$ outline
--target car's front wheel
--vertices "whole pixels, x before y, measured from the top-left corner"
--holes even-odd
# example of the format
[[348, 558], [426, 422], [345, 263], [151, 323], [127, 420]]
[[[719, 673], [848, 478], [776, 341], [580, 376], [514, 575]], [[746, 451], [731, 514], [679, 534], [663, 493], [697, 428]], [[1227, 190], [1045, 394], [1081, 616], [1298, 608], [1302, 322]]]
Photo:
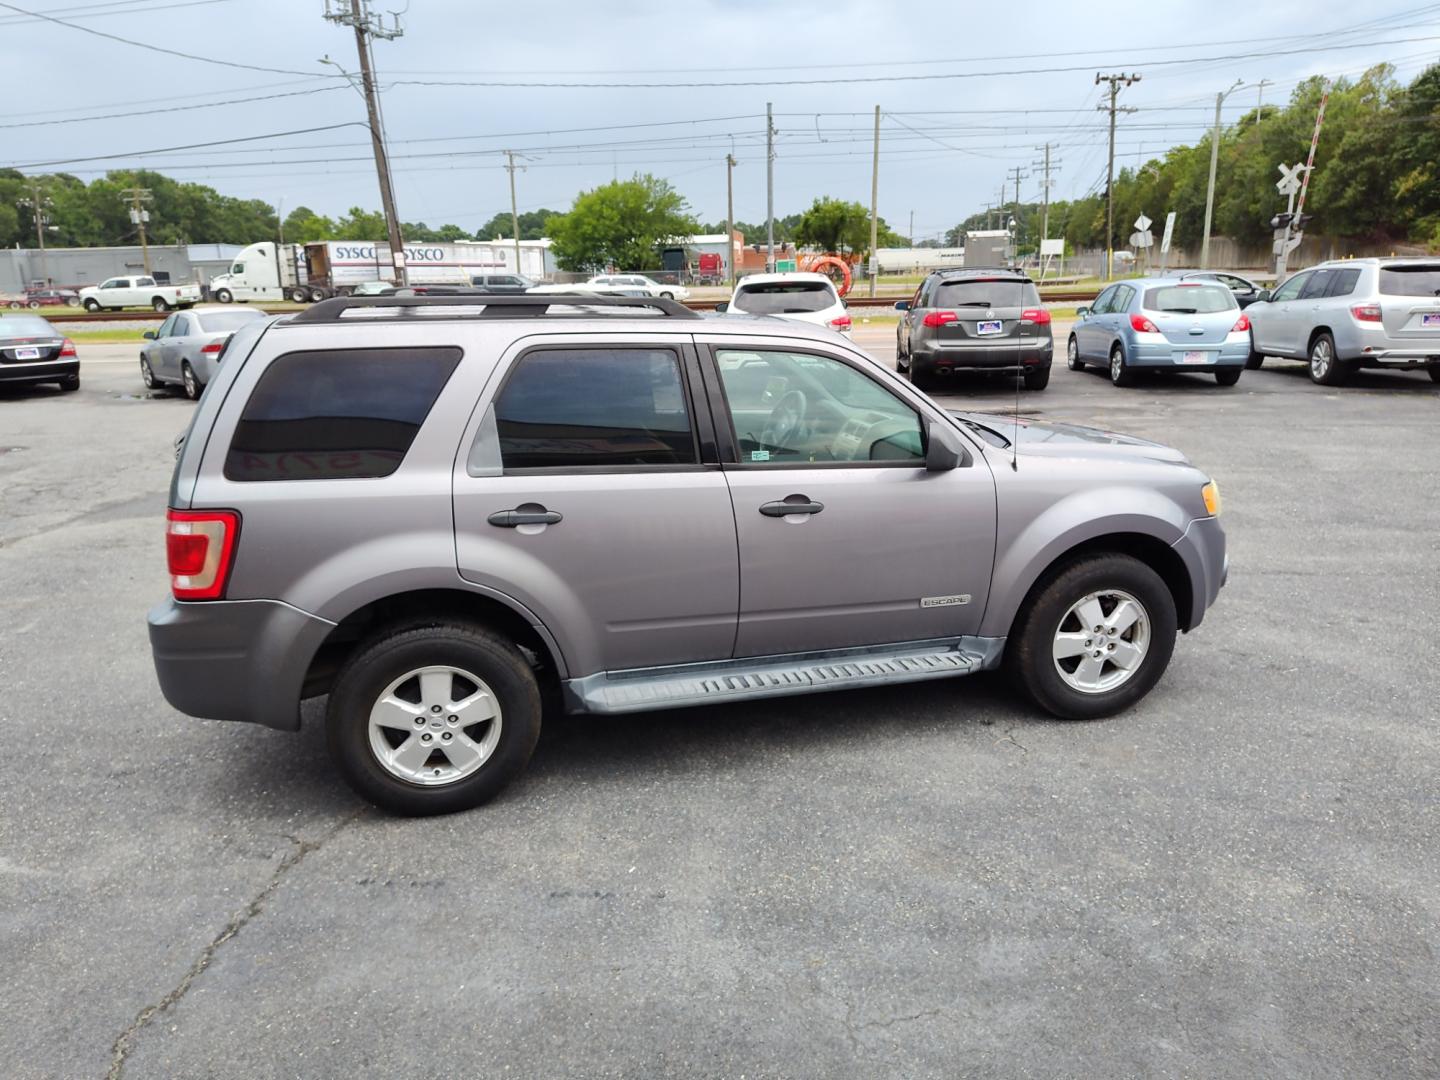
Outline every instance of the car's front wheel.
[[147, 356], [141, 356], [140, 361], [140, 369], [143, 383], [147, 389], [158, 389], [162, 384], [155, 376], [149, 360]]
[[101, 310], [101, 306], [97, 300], [93, 298], [87, 298], [83, 303], [85, 310], [90, 313], [96, 313]]
[[219, 303], [226, 304], [232, 303], [234, 298], [230, 290], [222, 288], [215, 293], [215, 298]]
[[1153, 688], [1168, 666], [1177, 633], [1177, 614], [1173, 595], [1154, 569], [1132, 556], [1114, 552], [1081, 557], [1051, 572], [1033, 588], [1014, 625], [1006, 650], [1006, 667], [1017, 687], [1045, 710], [1062, 719], [1083, 720], [1113, 715], [1135, 704]]
[[1070, 371], [1083, 371], [1086, 367], [1085, 363], [1080, 359], [1078, 348], [1078, 340], [1073, 334], [1068, 338], [1067, 349], [1067, 366]]
[[361, 647], [342, 669], [330, 696], [327, 717], [328, 745], [342, 773], [360, 795], [389, 811], [413, 816], [467, 810], [491, 798], [524, 769], [539, 737], [542, 707], [538, 684], [523, 655], [512, 643], [482, 628], [455, 621], [394, 631]]

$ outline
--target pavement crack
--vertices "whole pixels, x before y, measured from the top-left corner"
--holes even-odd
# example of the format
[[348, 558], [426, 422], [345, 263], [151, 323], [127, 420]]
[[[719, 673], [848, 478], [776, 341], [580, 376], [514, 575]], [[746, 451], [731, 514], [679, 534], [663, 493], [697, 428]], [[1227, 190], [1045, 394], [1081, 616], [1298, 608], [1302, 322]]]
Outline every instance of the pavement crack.
[[287, 875], [309, 855], [318, 850], [362, 813], [363, 807], [347, 815], [318, 840], [308, 841], [289, 835], [284, 837], [294, 845], [292, 850], [276, 867], [269, 880], [208, 944], [176, 985], [160, 1000], [144, 1007], [114, 1041], [107, 1080], [118, 1080], [122, 1076], [126, 1060], [141, 1032], [157, 1017], [167, 1011], [186, 995], [195, 981], [210, 965], [221, 947], [240, 933], [248, 924], [262, 913], [265, 904]]
[[944, 1010], [940, 1008], [927, 1009], [916, 1013], [892, 1017], [884, 1020], [869, 1021], [859, 1026], [862, 1028], [888, 1028], [896, 1024], [930, 1018], [941, 1014]]
[[1013, 726], [1006, 730], [1003, 738], [995, 740], [996, 743], [1010, 743], [1022, 751], [1022, 753], [1028, 754], [1028, 748], [1017, 740], [1014, 735], [1015, 727]]

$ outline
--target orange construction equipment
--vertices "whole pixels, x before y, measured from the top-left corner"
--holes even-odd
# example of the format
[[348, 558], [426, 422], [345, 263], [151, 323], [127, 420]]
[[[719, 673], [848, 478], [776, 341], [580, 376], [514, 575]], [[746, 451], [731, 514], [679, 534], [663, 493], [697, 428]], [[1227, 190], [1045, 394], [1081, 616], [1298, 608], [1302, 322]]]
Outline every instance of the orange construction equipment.
[[800, 271], [821, 273], [829, 277], [836, 286], [839, 296], [843, 297], [847, 295], [853, 285], [853, 277], [849, 262], [841, 256], [832, 253], [800, 254], [796, 269]]

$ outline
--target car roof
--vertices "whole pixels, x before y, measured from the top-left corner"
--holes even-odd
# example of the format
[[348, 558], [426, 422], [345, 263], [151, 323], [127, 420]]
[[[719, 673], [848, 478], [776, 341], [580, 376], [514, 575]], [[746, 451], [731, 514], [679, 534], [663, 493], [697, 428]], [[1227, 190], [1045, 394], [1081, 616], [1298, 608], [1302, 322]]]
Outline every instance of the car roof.
[[737, 290], [748, 285], [790, 282], [822, 282], [833, 287], [834, 283], [824, 274], [812, 272], [777, 272], [745, 275], [737, 284]]
[[954, 268], [944, 268], [931, 272], [930, 276], [950, 280], [959, 280], [970, 277], [999, 278], [1018, 281], [1031, 281], [1028, 275], [1022, 271], [1007, 267], [956, 267]]
[[1367, 257], [1326, 260], [1304, 269], [1331, 268], [1358, 265], [1429, 264], [1440, 262], [1440, 257], [1434, 256], [1413, 256], [1404, 256]]

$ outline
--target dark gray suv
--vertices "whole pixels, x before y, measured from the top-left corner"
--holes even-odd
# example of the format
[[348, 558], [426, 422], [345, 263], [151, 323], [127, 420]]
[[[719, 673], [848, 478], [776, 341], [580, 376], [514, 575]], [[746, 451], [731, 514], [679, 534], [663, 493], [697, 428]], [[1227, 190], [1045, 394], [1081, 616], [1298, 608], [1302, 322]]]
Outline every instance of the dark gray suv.
[[448, 812], [480, 803], [521, 771], [536, 744], [546, 695], [572, 711], [605, 714], [713, 703], [741, 708], [753, 698], [958, 676], [1002, 666], [1041, 708], [1070, 719], [1102, 717], [1136, 704], [1163, 675], [1179, 632], [1196, 627], [1227, 577], [1216, 486], [1175, 449], [1084, 428], [949, 413], [830, 330], [789, 321], [703, 317], [667, 300], [534, 295], [344, 298], [240, 329], [201, 399], [178, 456], [169, 497], [167, 547], [172, 594], [148, 615], [160, 687], [174, 707], [196, 716], [298, 729], [301, 699], [326, 694], [328, 743], [343, 774], [368, 799], [402, 813]]
[[1043, 390], [1048, 384], [1053, 354], [1051, 314], [1042, 304], [1036, 286], [1025, 274], [1002, 268], [974, 268], [940, 271], [927, 276], [912, 299], [894, 304], [901, 313], [897, 333], [897, 369], [922, 387], [967, 369], [1019, 371], [1028, 390]]

